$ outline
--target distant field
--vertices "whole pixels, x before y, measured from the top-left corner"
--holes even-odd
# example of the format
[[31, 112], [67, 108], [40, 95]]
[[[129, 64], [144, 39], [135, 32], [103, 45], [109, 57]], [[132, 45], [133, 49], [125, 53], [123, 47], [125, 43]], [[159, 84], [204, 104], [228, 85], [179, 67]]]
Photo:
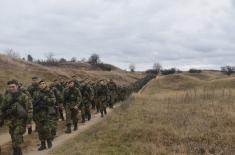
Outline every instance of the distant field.
[[190, 74], [186, 73], [159, 77], [153, 80], [138, 94], [134, 94], [127, 101], [102, 123], [83, 133], [67, 143], [60, 149], [53, 151], [54, 154], [59, 155], [69, 154], [72, 155], [112, 154], [137, 155], [205, 155], [235, 155], [235, 78], [222, 75], [220, 73], [206, 72], [199, 74]]

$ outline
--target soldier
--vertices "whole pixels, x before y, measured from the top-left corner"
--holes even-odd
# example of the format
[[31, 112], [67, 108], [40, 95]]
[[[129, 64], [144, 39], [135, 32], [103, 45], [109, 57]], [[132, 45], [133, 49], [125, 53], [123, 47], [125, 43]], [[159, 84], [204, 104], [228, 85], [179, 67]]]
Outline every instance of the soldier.
[[97, 85], [96, 93], [97, 97], [97, 101], [100, 107], [100, 109], [101, 117], [102, 117], [107, 114], [106, 108], [108, 93], [108, 89], [104, 81], [105, 80], [101, 80]]
[[100, 106], [98, 101], [98, 97], [97, 90], [98, 82], [94, 82], [92, 85], [94, 92], [94, 97], [93, 101], [94, 103], [92, 104], [95, 104], [96, 112], [99, 113], [100, 111]]
[[78, 127], [78, 112], [82, 99], [81, 93], [79, 89], [76, 86], [75, 88], [75, 84], [74, 80], [70, 81], [69, 82], [69, 87], [65, 89], [64, 94], [64, 101], [66, 113], [66, 123], [67, 129], [66, 127], [65, 133], [71, 133], [71, 126], [73, 122], [74, 127], [74, 131], [76, 131]]
[[[24, 87], [23, 88], [23, 84], [21, 83], [17, 84], [19, 85], [19, 88], [18, 89], [23, 93], [29, 97], [30, 101], [31, 103], [32, 101], [32, 99], [30, 94], [28, 90]], [[28, 134], [32, 134], [32, 125], [28, 127]]]
[[92, 95], [93, 97], [89, 99], [91, 99], [90, 103], [91, 101], [92, 108], [94, 111], [96, 106], [95, 103], [95, 91], [94, 82], [90, 81], [89, 83], [91, 90]]
[[117, 96], [117, 86], [115, 82], [111, 79], [110, 79], [108, 83], [109, 95], [110, 95], [109, 102], [108, 103], [110, 108], [113, 108], [114, 103], [116, 102]]
[[91, 109], [90, 111], [91, 105], [91, 101], [93, 100], [94, 94], [91, 88], [91, 85], [88, 83], [85, 84], [81, 86], [82, 99], [82, 103], [80, 107], [81, 111], [82, 123], [85, 123], [85, 118], [89, 119], [88, 120], [88, 122], [91, 118]]
[[38, 130], [39, 138], [41, 142], [41, 146], [37, 149], [40, 151], [46, 149], [46, 141], [47, 143], [48, 148], [52, 148], [52, 138], [51, 131], [54, 127], [52, 125], [53, 123], [51, 117], [56, 113], [54, 109], [55, 103], [55, 99], [54, 95], [49, 89], [46, 84], [44, 80], [41, 80], [39, 83], [39, 91], [34, 92], [33, 101], [34, 108], [35, 112], [35, 116], [34, 116], [36, 124]]
[[2, 126], [4, 121], [5, 121], [9, 128], [9, 132], [11, 136], [12, 142], [13, 151], [13, 155], [22, 155], [21, 144], [22, 146], [23, 140], [23, 135], [26, 131], [26, 127], [31, 126], [32, 110], [32, 106], [28, 96], [21, 92], [18, 88], [18, 83], [16, 80], [12, 80], [7, 82], [8, 88], [7, 92], [5, 95], [2, 103], [0, 106], [0, 126]]
[[79, 80], [78, 80], [76, 75], [73, 75], [72, 78], [74, 82], [74, 84], [76, 88], [80, 88], [80, 84], [81, 85]]
[[63, 110], [63, 97], [64, 87], [60, 82], [59, 80], [55, 79], [54, 82], [52, 89], [55, 95], [56, 99], [56, 108], [58, 115], [61, 119], [63, 121], [64, 121]]
[[[34, 94], [35, 92], [39, 91], [39, 83], [40, 79], [38, 77], [34, 76], [33, 78], [32, 76], [32, 84], [28, 87], [27, 91], [28, 91], [32, 100], [33, 100]], [[36, 121], [34, 115], [35, 117], [35, 113], [34, 106], [33, 104], [33, 119], [36, 125], [36, 130], [34, 131], [37, 131], [37, 125], [38, 123]], [[31, 128], [29, 128], [29, 131], [33, 129]]]

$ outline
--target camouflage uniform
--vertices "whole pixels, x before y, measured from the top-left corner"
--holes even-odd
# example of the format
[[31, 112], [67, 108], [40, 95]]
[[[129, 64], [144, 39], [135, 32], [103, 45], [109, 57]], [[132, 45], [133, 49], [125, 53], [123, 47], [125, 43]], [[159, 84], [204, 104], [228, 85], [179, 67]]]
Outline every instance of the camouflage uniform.
[[57, 99], [57, 110], [59, 111], [57, 111], [59, 115], [59, 117], [62, 118], [60, 119], [64, 121], [63, 108], [62, 108], [64, 105], [63, 94], [65, 87], [65, 86], [61, 84], [57, 84], [56, 86], [55, 84], [55, 88], [57, 89], [56, 101]]
[[109, 107], [112, 108], [113, 108], [114, 103], [116, 102], [117, 96], [117, 86], [112, 80], [108, 83], [109, 95], [110, 97], [108, 103], [109, 103]]
[[92, 104], [95, 104], [95, 107], [98, 114], [100, 111], [100, 103], [98, 102], [98, 98], [97, 89], [98, 83], [93, 83], [92, 87], [93, 86], [94, 93], [94, 97], [93, 101], [94, 103]]
[[15, 93], [6, 92], [4, 96], [2, 104], [0, 104], [0, 118], [1, 118], [0, 122], [5, 121], [5, 123], [9, 128], [9, 132], [11, 136], [13, 149], [14, 149], [14, 154], [21, 154], [21, 146], [23, 142], [23, 135], [26, 131], [26, 125], [31, 123], [32, 115], [32, 105], [27, 95], [26, 95], [20, 91], [19, 91]]
[[59, 118], [59, 107], [61, 106], [60, 103], [62, 103], [63, 100], [62, 95], [58, 90], [58, 88], [57, 90], [54, 86], [52, 87], [51, 88], [51, 93], [52, 91], [54, 95], [56, 100], [53, 108], [52, 106], [51, 109], [52, 110], [56, 111], [53, 114], [53, 112], [48, 116], [50, 116], [51, 128], [51, 133], [52, 139], [54, 139], [56, 135], [57, 131], [57, 122]]
[[[31, 100], [35, 99], [34, 98], [34, 93], [38, 91], [39, 91], [39, 89], [38, 85], [30, 85], [27, 90], [29, 92]], [[33, 119], [36, 125], [36, 131], [37, 129], [37, 124], [38, 124], [35, 119], [35, 109], [34, 108], [35, 108], [33, 104], [33, 118]]]
[[34, 112], [34, 117], [38, 131], [40, 142], [41, 140], [41, 147], [38, 149], [41, 150], [45, 149], [45, 142], [46, 140], [48, 144], [48, 148], [52, 147], [51, 139], [53, 138], [51, 134], [51, 129], [54, 128], [53, 125], [52, 118], [56, 113], [54, 108], [56, 99], [52, 91], [51, 91], [47, 88], [44, 89], [40, 89], [39, 91], [35, 91], [33, 95], [33, 103], [35, 114]]
[[71, 133], [71, 128], [72, 122], [74, 126], [74, 130], [77, 130], [78, 116], [78, 109], [81, 103], [82, 98], [80, 90], [74, 86], [75, 87], [69, 87], [65, 89], [64, 94], [64, 101], [66, 113], [66, 120], [67, 130], [64, 132], [69, 133]]
[[103, 118], [104, 114], [107, 114], [106, 109], [108, 94], [108, 89], [106, 85], [104, 84], [98, 83], [97, 86], [96, 93], [97, 97], [97, 101], [100, 107], [101, 118], [102, 116]]
[[81, 107], [80, 105], [82, 119], [82, 123], [86, 122], [85, 121], [85, 119], [86, 117], [89, 121], [91, 118], [91, 101], [92, 101], [94, 97], [94, 93], [91, 88], [91, 85], [87, 83], [88, 84], [86, 84], [82, 86], [81, 85], [82, 100]]

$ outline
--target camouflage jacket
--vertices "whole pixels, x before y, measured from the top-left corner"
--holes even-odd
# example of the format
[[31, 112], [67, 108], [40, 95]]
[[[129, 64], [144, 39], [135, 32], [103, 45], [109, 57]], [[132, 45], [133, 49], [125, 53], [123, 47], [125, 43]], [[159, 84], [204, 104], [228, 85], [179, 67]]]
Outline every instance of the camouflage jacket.
[[18, 92], [13, 94], [8, 92], [6, 93], [5, 94], [3, 98], [2, 104], [0, 104], [0, 118], [8, 122], [8, 124], [16, 122], [18, 120], [25, 120], [25, 122], [30, 123], [31, 123], [32, 119], [32, 105], [31, 101], [27, 95], [20, 91]]
[[98, 100], [102, 100], [103, 101], [107, 100], [109, 92], [108, 94], [108, 87], [105, 85], [97, 84], [96, 87], [96, 96]]
[[33, 104], [35, 116], [37, 120], [42, 120], [47, 119], [49, 115], [53, 115], [57, 113], [56, 112], [54, 108], [55, 107], [56, 99], [53, 93], [50, 89], [46, 88], [46, 89], [35, 91], [33, 95]]
[[81, 93], [79, 89], [75, 87], [71, 88], [70, 89], [69, 87], [65, 89], [63, 97], [64, 97], [64, 102], [65, 106], [67, 106], [71, 108], [75, 108], [73, 107], [77, 106], [79, 107], [81, 103], [82, 99], [82, 97]]
[[63, 103], [63, 89], [62, 91], [57, 87], [55, 86], [51, 88], [52, 93], [53, 92], [56, 99], [56, 106], [58, 106], [58, 105]]
[[86, 85], [81, 86], [81, 91], [83, 102], [88, 102], [93, 100], [94, 98], [94, 91], [92, 87], [90, 87], [92, 86], [88, 84]]
[[31, 96], [32, 99], [34, 95], [35, 90], [36, 91], [39, 91], [39, 87], [34, 85], [30, 85], [27, 90]]

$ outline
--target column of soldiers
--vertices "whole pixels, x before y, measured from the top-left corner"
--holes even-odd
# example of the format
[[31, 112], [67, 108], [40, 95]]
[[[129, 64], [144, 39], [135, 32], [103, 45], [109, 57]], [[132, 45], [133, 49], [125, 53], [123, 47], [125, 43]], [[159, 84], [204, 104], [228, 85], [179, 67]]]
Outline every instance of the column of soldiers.
[[[27, 129], [30, 135], [32, 132], [32, 119], [34, 122], [36, 127], [35, 132], [38, 132], [38, 137], [41, 143], [38, 149], [40, 151], [50, 148], [57, 133], [57, 123], [59, 119], [66, 122], [65, 134], [68, 134], [72, 132], [72, 128], [75, 132], [78, 129], [79, 113], [81, 113], [81, 123], [85, 123], [85, 121], [89, 121], [91, 118], [92, 109], [101, 114], [103, 118], [107, 113], [106, 107], [112, 108], [116, 102], [125, 100], [133, 91], [137, 91], [145, 85], [150, 80], [156, 76], [148, 75], [146, 77], [128, 86], [119, 86], [112, 80], [89, 81], [85, 80], [80, 82], [75, 75], [71, 78], [73, 79], [66, 82], [63, 78], [55, 79], [52, 84], [48, 85], [46, 81], [37, 77], [32, 77], [32, 84], [27, 89], [22, 86], [22, 84], [15, 80], [8, 81], [7, 86], [8, 86], [6, 92], [2, 96], [0, 93], [0, 128], [4, 123], [8, 126], [12, 141], [13, 155], [22, 155], [21, 146], [23, 142], [23, 136]], [[65, 111], [65, 119], [64, 117], [63, 108]]]

